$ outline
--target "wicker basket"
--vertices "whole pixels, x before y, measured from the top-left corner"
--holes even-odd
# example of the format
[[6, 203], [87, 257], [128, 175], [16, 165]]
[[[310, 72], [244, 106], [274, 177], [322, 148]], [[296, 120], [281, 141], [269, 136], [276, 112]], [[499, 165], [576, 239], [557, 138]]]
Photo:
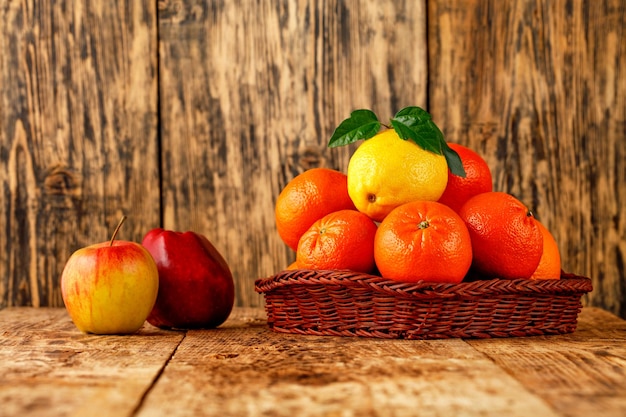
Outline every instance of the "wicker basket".
[[581, 297], [593, 289], [589, 278], [563, 273], [560, 280], [480, 280], [455, 284], [440, 284], [423, 282], [409, 283], [392, 281], [378, 276], [346, 271], [290, 270], [255, 282], [255, 291], [264, 294], [269, 327], [275, 331], [296, 334], [418, 339], [511, 337], [569, 333], [575, 330], [581, 306]]

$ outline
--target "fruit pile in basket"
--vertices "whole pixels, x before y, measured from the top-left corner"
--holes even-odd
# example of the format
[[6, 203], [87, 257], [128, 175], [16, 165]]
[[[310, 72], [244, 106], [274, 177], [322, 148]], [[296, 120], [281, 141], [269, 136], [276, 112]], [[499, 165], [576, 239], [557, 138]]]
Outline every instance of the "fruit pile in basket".
[[329, 142], [330, 147], [345, 145], [360, 140], [364, 140], [350, 158], [346, 173], [326, 168], [312, 168], [292, 179], [281, 192], [276, 202], [275, 213], [277, 230], [282, 240], [296, 252], [296, 260], [288, 269], [347, 270], [375, 274], [397, 281], [425, 281], [454, 283], [474, 279], [560, 279], [561, 263], [558, 246], [552, 235], [533, 215], [531, 210], [513, 195], [493, 190], [491, 172], [485, 160], [473, 150], [458, 144], [447, 143], [427, 112], [418, 107], [407, 107], [396, 114], [387, 127], [381, 124], [374, 113], [368, 110], [356, 110], [338, 126]]

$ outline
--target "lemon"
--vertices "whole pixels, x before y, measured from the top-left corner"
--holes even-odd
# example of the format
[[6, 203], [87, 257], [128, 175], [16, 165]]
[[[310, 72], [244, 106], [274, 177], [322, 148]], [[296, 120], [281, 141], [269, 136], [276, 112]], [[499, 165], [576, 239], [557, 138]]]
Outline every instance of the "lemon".
[[348, 193], [357, 209], [379, 223], [392, 210], [402, 204], [413, 201], [437, 201], [445, 190], [448, 179], [448, 167], [444, 156], [425, 150], [410, 140], [402, 140], [393, 129], [388, 129], [363, 142], [355, 151], [349, 161], [347, 172]]

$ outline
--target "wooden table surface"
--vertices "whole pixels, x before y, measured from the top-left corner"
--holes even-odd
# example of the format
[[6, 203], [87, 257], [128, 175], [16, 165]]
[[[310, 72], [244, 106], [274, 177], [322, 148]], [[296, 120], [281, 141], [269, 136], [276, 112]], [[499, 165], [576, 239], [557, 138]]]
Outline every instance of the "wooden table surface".
[[137, 334], [128, 336], [99, 336], [82, 334], [73, 325], [64, 309], [9, 308], [0, 311], [0, 416], [290, 416], [525, 416], [542, 417], [547, 416], [622, 417], [626, 415], [626, 321], [597, 308], [584, 308], [580, 315], [577, 331], [568, 335], [502, 339], [464, 340], [457, 339], [421, 341], [305, 336], [275, 333], [267, 328], [264, 310], [236, 308], [227, 322], [218, 329], [181, 332], [160, 330], [146, 324]]

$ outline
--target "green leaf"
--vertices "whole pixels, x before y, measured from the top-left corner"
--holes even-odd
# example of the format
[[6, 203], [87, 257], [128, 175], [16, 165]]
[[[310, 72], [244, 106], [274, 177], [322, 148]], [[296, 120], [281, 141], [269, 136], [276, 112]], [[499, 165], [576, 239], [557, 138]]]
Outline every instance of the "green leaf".
[[391, 120], [391, 125], [401, 138], [407, 140], [411, 140], [424, 149], [443, 156], [443, 147], [442, 142], [445, 142], [442, 133], [432, 120], [431, 115], [421, 108], [413, 106], [402, 109]]
[[335, 130], [328, 143], [328, 147], [336, 147], [350, 144], [360, 139], [368, 139], [377, 134], [380, 129], [381, 125], [376, 115], [371, 110], [362, 109], [351, 112], [350, 117], [341, 122], [339, 126]]
[[424, 110], [416, 106], [411, 106], [400, 110], [391, 120], [391, 125], [401, 138], [407, 140], [411, 140], [421, 147], [426, 150], [445, 157], [448, 167], [453, 174], [464, 178], [466, 174], [460, 158], [456, 152], [448, 146], [441, 131], [433, 121], [431, 115]]
[[451, 173], [457, 176], [464, 178], [466, 177], [466, 173], [463, 166], [462, 161], [458, 153], [448, 146], [448, 144], [444, 142], [445, 146], [443, 148], [444, 156], [448, 165], [448, 167]]

